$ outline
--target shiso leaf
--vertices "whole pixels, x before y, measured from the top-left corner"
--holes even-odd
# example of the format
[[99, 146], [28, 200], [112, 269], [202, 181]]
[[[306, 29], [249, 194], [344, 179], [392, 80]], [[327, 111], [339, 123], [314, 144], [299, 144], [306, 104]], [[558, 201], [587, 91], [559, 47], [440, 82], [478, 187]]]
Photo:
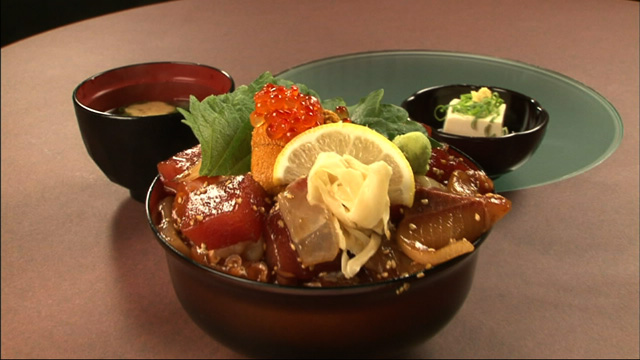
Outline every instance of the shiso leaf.
[[[320, 100], [320, 96], [306, 85], [275, 77], [268, 71], [262, 74], [250, 84], [239, 86], [234, 92], [217, 95], [211, 95], [200, 101], [192, 95], [190, 99], [189, 110], [177, 109], [186, 118], [182, 121], [189, 126], [201, 144], [202, 150], [202, 164], [199, 172], [199, 176], [238, 175], [249, 172], [251, 167], [251, 139], [253, 128], [250, 122], [250, 114], [255, 108], [254, 95], [268, 83], [289, 87], [295, 83], [302, 93], [313, 95]], [[409, 120], [406, 110], [394, 104], [382, 104], [383, 88], [372, 92], [360, 100], [358, 104], [347, 106], [342, 98], [335, 98], [322, 101], [323, 108], [334, 110], [338, 106], [346, 106], [349, 110], [351, 122], [370, 127], [392, 140], [397, 136], [416, 131], [429, 135], [421, 124]], [[437, 147], [442, 146], [429, 136], [432, 146]]]
[[395, 139], [398, 136], [413, 132], [419, 132], [428, 137], [432, 147], [441, 147], [442, 145], [437, 141], [429, 136], [424, 126], [417, 122], [410, 120], [408, 113], [405, 109], [394, 104], [381, 103], [385, 92], [382, 88], [371, 92], [360, 100], [357, 104], [348, 106], [342, 98], [335, 98], [323, 100], [322, 103], [323, 107], [329, 109], [334, 109], [338, 106], [347, 106], [351, 121], [357, 124], [366, 126], [375, 130], [391, 140]]

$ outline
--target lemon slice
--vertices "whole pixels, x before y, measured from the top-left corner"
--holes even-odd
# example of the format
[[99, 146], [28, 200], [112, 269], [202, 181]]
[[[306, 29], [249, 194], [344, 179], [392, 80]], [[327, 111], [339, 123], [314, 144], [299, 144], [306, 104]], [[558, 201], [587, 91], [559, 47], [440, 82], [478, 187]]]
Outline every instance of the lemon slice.
[[401, 151], [395, 144], [379, 133], [365, 126], [349, 123], [331, 123], [312, 128], [295, 137], [287, 143], [277, 157], [274, 165], [273, 180], [276, 185], [287, 185], [302, 176], [308, 175], [318, 155], [323, 152], [334, 152], [340, 155], [350, 155], [364, 164], [369, 165], [377, 161], [383, 161], [391, 166], [392, 172], [388, 192], [390, 203], [412, 206], [415, 189], [414, 178], [411, 166]]

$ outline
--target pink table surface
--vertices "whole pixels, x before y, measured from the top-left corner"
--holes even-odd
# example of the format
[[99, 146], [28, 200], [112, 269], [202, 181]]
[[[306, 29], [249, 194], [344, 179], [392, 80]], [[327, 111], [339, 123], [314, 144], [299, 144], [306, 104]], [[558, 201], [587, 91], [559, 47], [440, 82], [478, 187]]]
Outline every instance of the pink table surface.
[[79, 133], [71, 101], [73, 87], [88, 76], [110, 68], [140, 62], [170, 60], [199, 62], [223, 68], [232, 74], [238, 85], [247, 83], [267, 69], [275, 73], [299, 64], [324, 57], [364, 51], [419, 49], [470, 53], [520, 61], [564, 74], [594, 89], [612, 103], [624, 122], [624, 136], [618, 150], [596, 168], [557, 183], [508, 193], [514, 204], [512, 212], [496, 227], [482, 250], [475, 281], [465, 305], [447, 327], [427, 343], [399, 355], [407, 357], [438, 358], [639, 358], [638, 136], [639, 110], [639, 2], [618, 0], [440, 1], [227, 1], [181, 0], [129, 10], [76, 23], [43, 33], [2, 48], [1, 173], [1, 304], [2, 358], [243, 358], [210, 338], [189, 319], [173, 293], [163, 253], [148, 227], [143, 205], [130, 199], [128, 191], [108, 181], [87, 155]]

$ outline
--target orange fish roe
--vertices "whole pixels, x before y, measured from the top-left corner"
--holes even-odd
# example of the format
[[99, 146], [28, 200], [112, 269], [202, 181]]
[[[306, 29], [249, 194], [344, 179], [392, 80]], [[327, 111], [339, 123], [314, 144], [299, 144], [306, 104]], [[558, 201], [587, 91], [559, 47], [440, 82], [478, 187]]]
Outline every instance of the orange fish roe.
[[273, 84], [267, 84], [258, 92], [254, 95], [255, 109], [250, 116], [251, 124], [255, 127], [266, 126], [266, 133], [269, 138], [273, 140], [281, 139], [287, 142], [292, 138], [310, 128], [320, 125], [324, 123], [323, 109], [317, 98], [309, 95], [302, 94], [297, 86], [293, 85], [288, 89], [283, 86], [277, 86]]

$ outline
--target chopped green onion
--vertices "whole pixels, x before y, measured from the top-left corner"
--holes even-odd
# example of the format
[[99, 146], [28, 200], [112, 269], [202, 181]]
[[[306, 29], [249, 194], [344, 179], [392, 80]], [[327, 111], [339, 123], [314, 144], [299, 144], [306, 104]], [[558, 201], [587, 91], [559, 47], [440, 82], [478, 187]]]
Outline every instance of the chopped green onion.
[[[484, 118], [491, 115], [498, 116], [500, 107], [504, 102], [504, 101], [497, 92], [492, 92], [491, 97], [485, 98], [480, 101], [472, 101], [472, 94], [464, 94], [460, 96], [460, 101], [455, 104], [438, 105], [435, 109], [434, 114], [437, 120], [444, 121], [446, 117], [446, 113], [449, 107], [452, 107], [453, 112], [454, 112], [466, 115], [474, 116], [474, 119], [471, 125], [475, 130], [475, 122], [480, 118]], [[439, 113], [445, 114], [439, 117]]]

